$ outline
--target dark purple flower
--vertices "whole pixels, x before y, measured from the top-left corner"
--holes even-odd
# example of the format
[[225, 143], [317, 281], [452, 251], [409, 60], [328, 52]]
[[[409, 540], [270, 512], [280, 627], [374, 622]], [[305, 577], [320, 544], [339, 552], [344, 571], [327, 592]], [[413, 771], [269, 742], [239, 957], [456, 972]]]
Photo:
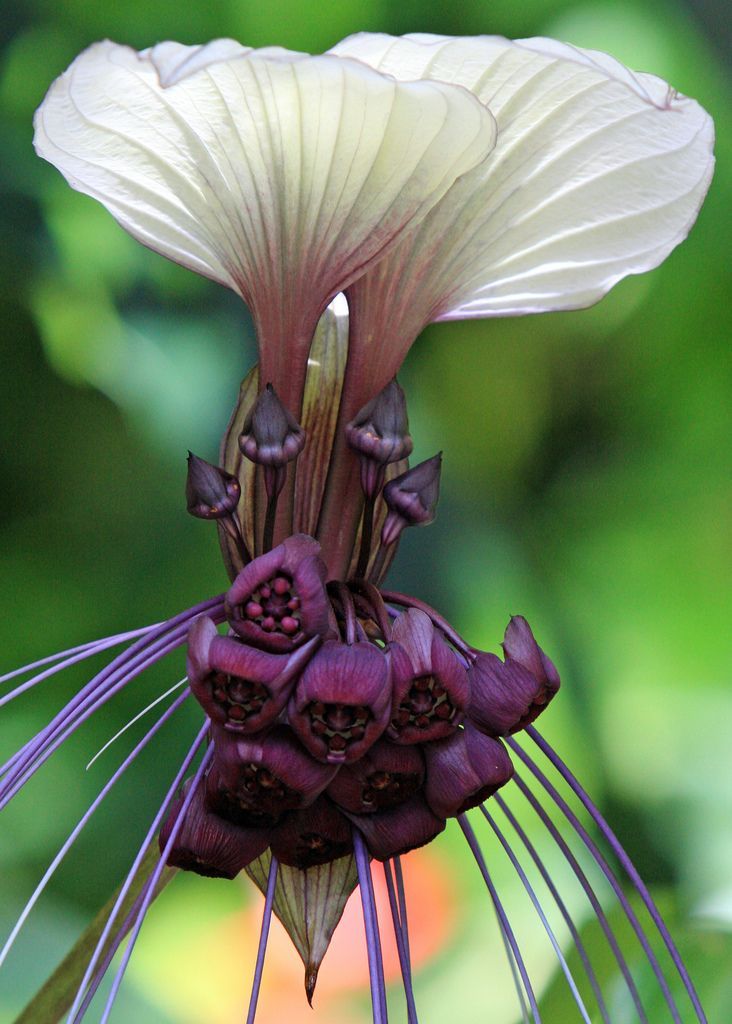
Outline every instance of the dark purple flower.
[[296, 680], [319, 642], [317, 636], [290, 654], [272, 654], [246, 644], [234, 638], [220, 636], [211, 618], [202, 615], [193, 624], [189, 633], [187, 664], [187, 674], [191, 690], [211, 719], [230, 731], [248, 733], [261, 731], [275, 721], [287, 702]]
[[316, 761], [300, 745], [286, 726], [277, 726], [265, 736], [240, 737], [222, 730], [215, 730], [215, 759], [207, 780], [207, 804], [217, 813], [241, 825], [266, 826], [275, 823], [284, 812], [302, 808], [313, 802], [333, 778], [338, 767]]
[[298, 682], [288, 708], [289, 724], [302, 742], [314, 756], [321, 760], [339, 764], [350, 763], [359, 759], [384, 731], [388, 722], [391, 699], [389, 663], [383, 652], [371, 643], [344, 644], [338, 641], [327, 641], [310, 661]]
[[303, 869], [330, 862], [351, 852], [353, 846], [351, 824], [329, 799], [321, 795], [314, 803], [303, 810], [287, 814], [270, 835], [272, 853], [281, 863]]
[[468, 724], [449, 737], [423, 746], [426, 765], [425, 797], [433, 812], [441, 817], [454, 817], [480, 804], [511, 779], [514, 769], [510, 758], [500, 741], [484, 734]]
[[330, 610], [324, 585], [325, 567], [319, 556], [320, 547], [311, 537], [299, 534], [289, 538], [277, 547], [253, 560], [239, 573], [226, 596], [227, 616], [232, 629], [245, 640], [259, 647], [277, 652], [290, 651], [312, 637], [328, 635]]
[[470, 687], [466, 669], [424, 612], [411, 608], [396, 619], [393, 632], [394, 643], [390, 645], [392, 672], [393, 703], [388, 734], [396, 743], [410, 743], [432, 741], [448, 735], [460, 724], [469, 701]]
[[396, 807], [372, 814], [356, 815], [344, 811], [355, 826], [362, 833], [369, 851], [375, 859], [382, 861], [401, 855], [430, 842], [445, 829], [446, 819], [437, 817], [430, 808], [422, 795], [416, 794], [406, 802]]
[[421, 788], [425, 775], [425, 764], [421, 748], [415, 745], [398, 745], [381, 738], [358, 761], [343, 766], [328, 787], [327, 795], [339, 806], [355, 814], [371, 813], [388, 809], [404, 802]]
[[503, 646], [506, 657], [504, 662], [492, 653], [480, 652], [469, 670], [471, 689], [470, 719], [482, 730], [496, 736], [511, 734], [525, 728], [542, 712], [559, 689], [560, 679], [555, 667], [538, 645], [526, 620], [520, 616], [513, 616], [505, 632]]
[[[270, 843], [271, 836], [269, 831], [257, 828], [242, 828], [216, 815], [205, 807], [205, 787], [199, 784], [188, 808], [182, 825], [167, 859], [168, 866], [193, 871], [203, 876], [233, 879], [247, 865], [265, 852]], [[182, 793], [172, 807], [159, 835], [159, 849], [163, 852], [191, 784], [190, 779]]]
[[219, 519], [232, 513], [236, 508], [240, 499], [241, 487], [236, 477], [224, 470], [205, 461], [188, 451], [188, 470], [186, 484], [186, 499], [188, 512], [197, 518], [210, 519]]

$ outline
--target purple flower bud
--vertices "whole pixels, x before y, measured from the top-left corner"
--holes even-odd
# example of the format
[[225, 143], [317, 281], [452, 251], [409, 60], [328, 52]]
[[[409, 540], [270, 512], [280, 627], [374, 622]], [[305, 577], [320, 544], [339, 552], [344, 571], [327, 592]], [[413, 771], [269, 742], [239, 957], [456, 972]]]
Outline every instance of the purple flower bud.
[[560, 687], [559, 676], [553, 664], [536, 643], [528, 623], [523, 617], [513, 616], [507, 626], [503, 644], [506, 657], [505, 662], [492, 653], [480, 652], [469, 670], [472, 692], [469, 716], [477, 727], [488, 734], [497, 736], [510, 734], [525, 728], [543, 711]]
[[209, 463], [188, 451], [188, 468], [186, 484], [186, 499], [188, 512], [195, 517], [205, 519], [218, 519], [228, 515], [235, 510], [239, 502], [241, 490], [239, 482], [234, 476], [224, 470]]
[[277, 652], [290, 651], [314, 636], [326, 637], [330, 631], [330, 608], [324, 585], [326, 568], [318, 555], [321, 548], [316, 541], [302, 533], [290, 537], [277, 547], [253, 560], [238, 574], [226, 596], [226, 612], [232, 629], [245, 640], [258, 647]]
[[446, 738], [424, 746], [426, 777], [424, 796], [434, 813], [441, 817], [454, 817], [481, 803], [511, 779], [514, 769], [510, 758], [500, 741], [484, 734], [469, 725]]
[[298, 682], [288, 708], [288, 720], [295, 733], [312, 754], [320, 760], [338, 764], [349, 763], [359, 759], [384, 731], [388, 722], [391, 703], [389, 663], [383, 652], [376, 646], [366, 642], [347, 645], [337, 641], [327, 641], [310, 661]]
[[241, 737], [215, 728], [215, 752], [213, 764], [207, 780], [207, 805], [217, 813], [239, 825], [266, 827], [275, 823], [285, 811], [300, 809], [313, 802], [332, 780], [338, 768], [315, 760], [300, 746], [286, 725], [276, 727], [265, 736]]
[[383, 861], [395, 856], [401, 855], [430, 842], [445, 829], [446, 821], [436, 816], [428, 806], [422, 795], [417, 794], [408, 801], [394, 808], [373, 814], [363, 815], [346, 814], [362, 834], [371, 855], [378, 860]]
[[392, 669], [393, 702], [388, 736], [397, 743], [412, 743], [436, 740], [451, 734], [461, 722], [469, 701], [470, 687], [466, 669], [424, 612], [411, 608], [396, 619], [393, 631], [394, 642], [389, 646]]
[[388, 809], [404, 802], [419, 790], [425, 778], [425, 766], [421, 748], [414, 745], [397, 745], [381, 738], [356, 762], [343, 766], [328, 787], [327, 794], [337, 805], [355, 814], [371, 813]]
[[[270, 832], [260, 829], [242, 829], [205, 808], [205, 786], [199, 785], [188, 808], [185, 818], [172, 847], [167, 862], [169, 866], [192, 871], [204, 876], [232, 879], [252, 861], [264, 853], [270, 843]], [[191, 784], [189, 780], [170, 812], [162, 828], [159, 838], [159, 846], [162, 855]]]
[[361, 481], [363, 490], [368, 497], [376, 497], [383, 483], [385, 465], [408, 457], [414, 447], [409, 432], [405, 396], [399, 384], [393, 378], [376, 397], [366, 404], [346, 427], [346, 435], [349, 445], [361, 456]]
[[330, 862], [351, 852], [352, 848], [352, 832], [350, 823], [326, 797], [319, 797], [313, 804], [303, 810], [286, 815], [280, 824], [272, 831], [271, 840], [272, 853], [283, 864], [303, 869]]
[[383, 496], [389, 510], [382, 530], [381, 539], [383, 545], [388, 546], [396, 540], [404, 528], [411, 525], [427, 525], [434, 520], [439, 491], [442, 452], [419, 464], [388, 482], [384, 487]]
[[245, 644], [233, 637], [220, 637], [212, 620], [203, 615], [193, 622], [188, 639], [187, 673], [191, 690], [212, 721], [233, 732], [252, 733], [265, 729], [280, 715], [291, 693], [297, 677], [320, 642], [317, 636], [289, 655], [271, 654]]
[[242, 454], [255, 463], [273, 467], [282, 467], [298, 456], [305, 444], [305, 433], [278, 397], [272, 385], [268, 383], [265, 388], [258, 396], [243, 425], [243, 431], [239, 438], [239, 446]]

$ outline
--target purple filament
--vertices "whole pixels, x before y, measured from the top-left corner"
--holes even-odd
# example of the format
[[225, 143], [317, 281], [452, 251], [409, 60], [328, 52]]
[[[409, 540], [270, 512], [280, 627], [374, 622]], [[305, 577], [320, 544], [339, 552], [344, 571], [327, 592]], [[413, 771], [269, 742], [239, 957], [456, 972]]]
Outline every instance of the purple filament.
[[520, 776], [515, 775], [513, 780], [544, 824], [575, 874], [591, 905], [620, 969], [632, 998], [642, 1024], [647, 1024], [648, 1020], [641, 1002], [639, 994], [631, 973], [598, 898], [577, 859], [551, 819], [534, 794]]
[[524, 750], [510, 737], [507, 741], [511, 748], [527, 766], [554, 801], [577, 833], [593, 857], [612, 887], [633, 930], [650, 964], [675, 1023], [682, 1024], [678, 1009], [670, 992], [666, 979], [644, 931], [615, 874], [600, 850], [569, 806], [552, 784]]
[[[144, 888], [144, 897], [137, 914], [136, 920], [117, 971], [100, 1020], [100, 1024], [105, 1024], [108, 1020], [130, 959], [146, 913], [154, 897], [155, 889], [185, 819], [186, 814], [193, 800], [196, 791], [213, 756], [213, 746], [209, 746], [195, 774], [159, 860]], [[208, 729], [208, 722], [204, 728]]]
[[396, 855], [392, 860], [394, 869], [398, 899], [400, 919], [402, 923], [406, 957], [411, 969], [411, 956], [409, 938], [406, 899], [403, 875], [400, 856]]
[[474, 832], [465, 814], [460, 814], [457, 819], [466, 838], [486, 884], [501, 925], [502, 930], [509, 944], [527, 996], [535, 1024], [542, 1024], [536, 1000], [526, 967], [514, 934], [489, 872], [479, 844]]
[[353, 831], [353, 840], [366, 936], [373, 1018], [374, 1024], [387, 1024], [388, 1020], [383, 964], [378, 921], [368, 854], [361, 834], [354, 826]]
[[411, 965], [405, 940], [406, 930], [406, 918], [401, 917], [391, 864], [388, 860], [383, 865], [396, 941], [407, 1007], [408, 1024], [418, 1024], [417, 1014], [412, 985]]
[[[95, 948], [78, 989], [67, 1019], [70, 1024], [74, 1024], [81, 1019], [78, 1013], [83, 996], [118, 914], [149, 847], [158, 831], [166, 809], [181, 785], [184, 777], [200, 746], [203, 742], [211, 724], [206, 720], [185, 757], [155, 816], [141, 845], [119, 893]], [[182, 823], [182, 811], [176, 823]], [[171, 835], [177, 834], [173, 831]]]
[[618, 859], [639, 894], [663, 941], [684, 985], [698, 1018], [704, 1024], [708, 1023], [695, 988], [682, 959], [666, 925], [647, 888], [630, 858], [603, 816], [574, 775], [552, 748], [540, 735], [534, 727], [529, 727], [526, 731], [559, 772], [588, 811]]
[[179, 696], [166, 710], [139, 742], [107, 782], [67, 838], [46, 871], [24, 908], [0, 953], [0, 967], [6, 958], [18, 934], [34, 906], [67, 853], [99, 806], [116, 783], [164, 724], [188, 697], [188, 692]]
[[583, 965], [597, 1002], [603, 1021], [607, 1024], [611, 1024], [599, 983], [578, 930], [548, 870], [539, 855], [535, 847], [500, 794], [495, 794], [493, 798], [506, 817], [531, 857], [555, 902], [567, 926]]
[[273, 907], [278, 873], [278, 862], [274, 855], [271, 855], [266, 894], [257, 956], [247, 1018], [247, 1024], [254, 1024], [261, 983]]
[[560, 946], [545, 914], [538, 898], [513, 850], [500, 829], [487, 810], [481, 805], [480, 810], [496, 836], [507, 855], [540, 919], [549, 940], [554, 950], [565, 978], [585, 1024], [591, 1024], [587, 1011]]

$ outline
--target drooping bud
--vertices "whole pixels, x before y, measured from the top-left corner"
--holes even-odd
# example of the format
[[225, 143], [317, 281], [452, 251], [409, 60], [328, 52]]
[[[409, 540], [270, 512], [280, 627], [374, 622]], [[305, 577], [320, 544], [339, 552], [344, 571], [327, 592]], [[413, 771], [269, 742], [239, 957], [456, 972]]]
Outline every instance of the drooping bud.
[[424, 795], [431, 809], [440, 817], [456, 816], [481, 803], [511, 779], [514, 769], [510, 758], [500, 741], [486, 735], [468, 724], [447, 738], [425, 745], [424, 752], [427, 767]]
[[461, 722], [470, 699], [470, 685], [466, 669], [424, 612], [417, 609], [410, 609], [397, 617], [394, 624], [393, 635], [394, 640], [389, 649], [392, 667], [393, 701], [388, 735], [394, 742], [402, 744], [427, 742], [450, 735]]
[[408, 457], [412, 450], [413, 444], [409, 431], [405, 397], [402, 389], [394, 377], [376, 397], [366, 404], [346, 427], [346, 435], [349, 445], [361, 456], [361, 483], [366, 497], [375, 497], [383, 484], [385, 465]]
[[236, 509], [240, 498], [241, 490], [239, 482], [235, 477], [221, 468], [213, 465], [198, 457], [189, 451], [188, 456], [188, 468], [186, 484], [186, 499], [188, 512], [195, 517], [205, 519], [219, 519], [229, 515]]
[[212, 620], [201, 615], [194, 622], [188, 634], [187, 675], [192, 692], [212, 721], [233, 732], [250, 733], [261, 731], [275, 721], [283, 709], [293, 689], [296, 679], [320, 642], [318, 637], [314, 638], [290, 654], [276, 655], [259, 650], [231, 637], [220, 637]]
[[422, 785], [425, 775], [425, 765], [421, 748], [415, 745], [397, 745], [382, 738], [355, 763], [342, 766], [325, 793], [339, 806], [355, 814], [371, 813], [388, 809], [404, 802], [416, 793]]
[[536, 642], [527, 621], [522, 616], [513, 616], [507, 626], [503, 644], [506, 657], [504, 662], [493, 653], [480, 652], [469, 670], [472, 692], [469, 716], [477, 727], [490, 735], [499, 736], [515, 733], [530, 724], [542, 712], [559, 689], [560, 679], [555, 667]]
[[267, 466], [282, 467], [299, 455], [305, 444], [305, 433], [278, 397], [272, 385], [268, 383], [265, 388], [258, 396], [243, 425], [243, 431], [239, 438], [239, 446], [243, 455], [255, 463]]
[[303, 869], [330, 862], [348, 854], [352, 849], [352, 832], [350, 823], [326, 797], [321, 796], [310, 806], [301, 811], [287, 815], [272, 833], [271, 846], [273, 855], [283, 864]]
[[382, 651], [374, 645], [364, 642], [349, 645], [334, 641], [327, 641], [310, 661], [298, 682], [288, 708], [288, 718], [291, 728], [315, 758], [337, 764], [350, 763], [361, 757], [382, 734], [388, 722], [391, 703], [389, 663]]
[[290, 651], [315, 636], [328, 637], [330, 608], [325, 589], [325, 567], [318, 555], [320, 548], [316, 541], [300, 533], [288, 538], [279, 546], [253, 560], [239, 573], [227, 594], [225, 603], [228, 620], [233, 630], [246, 641], [258, 647], [277, 652]]
[[439, 494], [442, 452], [421, 463], [390, 481], [384, 487], [383, 496], [389, 510], [382, 529], [381, 540], [383, 545], [388, 546], [394, 542], [405, 527], [415, 525], [427, 525], [434, 520]]
[[[241, 828], [225, 820], [205, 807], [205, 787], [199, 784], [167, 859], [167, 865], [195, 872], [207, 877], [235, 878], [238, 873], [267, 849], [270, 842], [270, 832], [256, 828]], [[168, 815], [159, 836], [159, 847], [162, 855], [193, 780], [189, 780]]]
[[401, 855], [430, 842], [445, 829], [446, 821], [436, 816], [428, 806], [422, 795], [418, 794], [407, 801], [394, 808], [376, 813], [364, 815], [354, 815], [344, 812], [363, 835], [370, 854], [379, 861], [385, 861], [392, 857]]
[[241, 737], [215, 728], [215, 752], [213, 764], [207, 780], [207, 804], [213, 811], [239, 825], [267, 827], [277, 822], [285, 811], [300, 809], [313, 802], [332, 780], [338, 768], [315, 760], [304, 750], [286, 726], [277, 726], [265, 736]]

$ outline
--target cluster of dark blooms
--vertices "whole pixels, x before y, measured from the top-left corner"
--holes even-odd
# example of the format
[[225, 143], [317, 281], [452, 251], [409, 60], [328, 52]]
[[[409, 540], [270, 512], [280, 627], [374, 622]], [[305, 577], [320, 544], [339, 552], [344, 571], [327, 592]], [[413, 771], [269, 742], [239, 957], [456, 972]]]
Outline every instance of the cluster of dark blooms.
[[[269, 848], [280, 863], [305, 869], [351, 853], [353, 826], [359, 830], [372, 857], [383, 861], [427, 843], [443, 830], [447, 819], [480, 804], [512, 778], [513, 764], [500, 738], [532, 723], [560, 686], [556, 669], [539, 647], [525, 618], [513, 616], [504, 635], [504, 658], [470, 648], [438, 614], [416, 599], [382, 590], [366, 578], [326, 582], [326, 568], [315, 539], [300, 533], [250, 561], [237, 575], [224, 600], [229, 633], [221, 636], [212, 618], [198, 616], [189, 634], [187, 673], [191, 690], [210, 719], [213, 756], [205, 781], [192, 797], [167, 862], [208, 875], [232, 877]], [[385, 466], [411, 451], [401, 390], [394, 381], [348, 427], [349, 444], [361, 457], [361, 479], [370, 523], [375, 502], [382, 497], [388, 507], [380, 542], [388, 549], [404, 526], [431, 521], [436, 503], [440, 462], [439, 455], [384, 483]], [[261, 393], [248, 431], [240, 440], [241, 451], [266, 467], [271, 497], [282, 490], [286, 461], [297, 457], [304, 439], [270, 387]], [[193, 513], [208, 519], [232, 516], [241, 495], [237, 480], [223, 470], [190, 456], [187, 501]], [[159, 838], [163, 850], [184, 804], [185, 792], [172, 810]]]

